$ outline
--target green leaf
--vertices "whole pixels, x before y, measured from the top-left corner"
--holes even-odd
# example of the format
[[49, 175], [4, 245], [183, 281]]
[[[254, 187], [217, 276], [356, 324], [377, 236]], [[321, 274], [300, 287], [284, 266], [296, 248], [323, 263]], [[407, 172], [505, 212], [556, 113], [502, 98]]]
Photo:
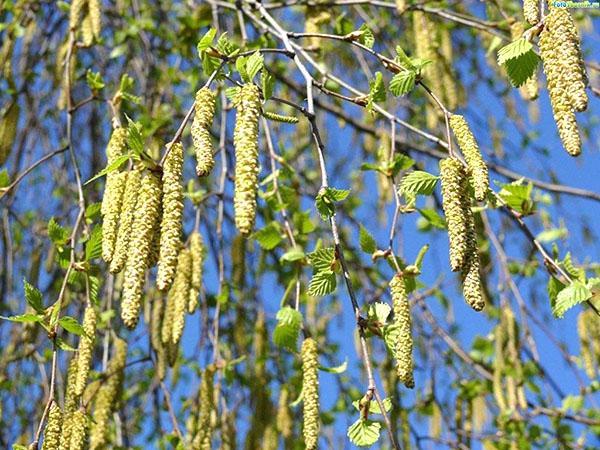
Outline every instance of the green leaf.
[[129, 160], [129, 155], [121, 155], [111, 164], [107, 166], [101, 171], [93, 177], [87, 181], [84, 185], [88, 185], [88, 184], [105, 175], [111, 172], [118, 170], [122, 164]]
[[246, 70], [247, 82], [251, 82], [258, 73], [263, 68], [264, 64], [264, 58], [262, 54], [258, 51], [249, 56], [246, 65]]
[[430, 208], [423, 209], [419, 209], [417, 210], [425, 220], [427, 224], [435, 228], [440, 229], [446, 229], [447, 225], [444, 218], [434, 209]]
[[334, 272], [330, 270], [322, 270], [314, 274], [310, 282], [308, 290], [308, 295], [313, 296], [324, 296], [329, 294], [333, 292], [336, 288], [336, 276]]
[[102, 251], [102, 225], [96, 225], [93, 229], [88, 240], [85, 245], [86, 261], [89, 261], [93, 259], [100, 258]]
[[539, 62], [539, 58], [535, 52], [532, 50], [514, 59], [508, 60], [504, 65], [511, 84], [515, 87], [520, 87], [529, 79], [534, 76]]
[[373, 319], [382, 324], [385, 324], [389, 315], [391, 311], [391, 307], [387, 304], [382, 302], [376, 302], [376, 303], [369, 305], [368, 318]]
[[135, 154], [139, 155], [143, 153], [143, 140], [141, 132], [142, 128], [141, 124], [133, 121], [127, 116], [128, 124], [128, 136], [127, 141], [128, 145], [132, 150]]
[[275, 82], [273, 76], [266, 70], [261, 71], [261, 84], [263, 96], [265, 100], [270, 99], [273, 93], [274, 87]]
[[105, 86], [102, 76], [99, 72], [93, 72], [88, 69], [86, 73], [86, 81], [90, 90], [94, 91], [98, 91], [102, 90]]
[[213, 28], [210, 28], [203, 36], [199, 41], [197, 45], [197, 49], [200, 56], [201, 57], [205, 50], [206, 50], [211, 47], [211, 46], [216, 35], [217, 30]]
[[361, 447], [367, 447], [371, 446], [379, 440], [381, 424], [370, 420], [358, 419], [358, 420], [348, 428], [347, 436], [354, 445]]
[[227, 35], [229, 33], [225, 32], [220, 35], [217, 41], [216, 45], [216, 49], [222, 54], [229, 56], [233, 56], [239, 52], [239, 47], [233, 42], [229, 39]]
[[72, 317], [68, 316], [63, 316], [58, 321], [59, 325], [68, 332], [76, 335], [81, 336], [86, 334], [82, 326], [78, 322], [77, 320]]
[[328, 187], [320, 189], [315, 201], [316, 207], [322, 219], [326, 220], [332, 217], [335, 212], [335, 207], [334, 203], [346, 199], [350, 192], [349, 190], [345, 190]]
[[326, 270], [331, 271], [336, 259], [335, 258], [335, 251], [334, 247], [327, 247], [315, 251], [308, 254], [308, 259], [314, 271], [317, 272]]
[[501, 184], [502, 188], [498, 194], [509, 207], [523, 214], [530, 214], [534, 209], [534, 203], [531, 197], [533, 186], [531, 183], [523, 184], [523, 179], [520, 179], [508, 184]]
[[44, 309], [42, 297], [42, 293], [37, 288], [32, 285], [25, 279], [23, 279], [24, 289], [25, 298], [27, 302], [35, 311], [39, 313], [43, 313]]
[[533, 49], [532, 43], [523, 38], [517, 40], [510, 43], [498, 50], [498, 57], [497, 59], [499, 64], [502, 65], [509, 60], [517, 58], [525, 54]]
[[265, 227], [258, 231], [254, 235], [258, 242], [261, 247], [266, 250], [271, 250], [274, 248], [282, 241], [280, 225], [274, 221], [269, 224]]
[[397, 154], [394, 158], [393, 162], [390, 164], [389, 168], [395, 177], [400, 171], [406, 170], [413, 166], [415, 162], [413, 159], [406, 155], [402, 154]]
[[377, 245], [375, 240], [365, 227], [362, 225], [360, 225], [359, 238], [359, 242], [361, 250], [368, 254], [374, 253], [377, 248]]
[[0, 189], [6, 187], [10, 184], [10, 177], [8, 173], [7, 169], [2, 169], [0, 172]]
[[431, 195], [435, 188], [439, 177], [433, 175], [427, 172], [421, 171], [413, 171], [402, 178], [400, 185], [400, 191], [405, 194], [410, 194]]
[[369, 82], [370, 88], [369, 92], [368, 97], [367, 107], [369, 111], [372, 109], [374, 103], [382, 102], [386, 100], [386, 91], [381, 72], [376, 72], [374, 79]]
[[[99, 303], [98, 302], [98, 296], [101, 284], [101, 281], [99, 277], [95, 276], [88, 275], [87, 277], [88, 281], [90, 297], [90, 301], [95, 304]], [[92, 266], [90, 271], [97, 268], [96, 266]]]
[[559, 228], [555, 228], [543, 231], [538, 234], [536, 238], [539, 242], [546, 243], [565, 238], [568, 234], [568, 230], [563, 227]]
[[300, 312], [288, 306], [285, 306], [279, 310], [276, 316], [278, 323], [273, 332], [273, 340], [276, 345], [287, 348], [293, 351], [297, 350], [297, 342], [301, 328], [302, 322], [302, 316]]
[[236, 59], [235, 63], [236, 69], [240, 75], [241, 78], [246, 82], [248, 78], [246, 68], [247, 61], [248, 57], [241, 56]]
[[[369, 406], [369, 413], [382, 414], [378, 402], [375, 400], [371, 400]], [[385, 412], [391, 411], [392, 407], [392, 402], [391, 398], [387, 397], [382, 400]], [[352, 405], [360, 412], [360, 406], [361, 398], [352, 402]]]
[[390, 82], [389, 87], [390, 92], [395, 96], [403, 96], [412, 91], [415, 85], [416, 79], [416, 72], [411, 70], [407, 71], [401, 72], [393, 76]]
[[295, 249], [290, 250], [283, 255], [281, 256], [280, 261], [285, 261], [290, 262], [302, 260], [305, 256], [306, 256], [303, 250], [299, 248], [295, 248]]
[[52, 216], [48, 223], [48, 235], [52, 242], [56, 245], [64, 245], [67, 241], [69, 237], [68, 232], [65, 228], [58, 224]]
[[65, 351], [74, 352], [77, 350], [68, 344], [61, 338], [56, 338], [55, 342], [58, 348]]
[[101, 210], [101, 202], [95, 202], [97, 203], [92, 203], [90, 204], [86, 207], [85, 216], [88, 220], [92, 221], [97, 218], [100, 214]]
[[26, 313], [21, 315], [16, 315], [8, 317], [4, 316], [0, 316], [1, 319], [8, 320], [14, 322], [24, 323], [28, 323], [43, 322], [43, 315], [34, 314], [30, 313]]
[[414, 69], [412, 62], [408, 56], [400, 45], [396, 45], [396, 51], [397, 55], [396, 60], [401, 66], [407, 69]]
[[366, 47], [371, 48], [373, 47], [375, 41], [373, 32], [372, 31], [367, 25], [368, 24], [362, 24], [360, 28], [359, 29], [362, 33], [359, 38], [359, 42], [366, 46]]
[[554, 316], [561, 319], [567, 311], [576, 305], [585, 301], [592, 297], [592, 293], [584, 284], [579, 281], [574, 281], [558, 293], [557, 297], [552, 309]]
[[319, 366], [319, 370], [329, 373], [338, 374], [344, 373], [347, 369], [348, 365], [348, 361], [346, 359], [343, 363], [337, 366], [328, 368], [330, 367]]

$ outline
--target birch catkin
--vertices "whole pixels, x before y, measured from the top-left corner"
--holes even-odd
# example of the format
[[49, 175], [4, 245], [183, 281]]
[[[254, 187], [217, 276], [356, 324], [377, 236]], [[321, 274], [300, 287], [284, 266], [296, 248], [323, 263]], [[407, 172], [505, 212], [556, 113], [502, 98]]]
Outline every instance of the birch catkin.
[[463, 202], [463, 198], [466, 194], [466, 173], [460, 161], [452, 158], [448, 158], [440, 160], [440, 173], [442, 188], [442, 204], [448, 228], [449, 244], [450, 263], [452, 271], [458, 271], [463, 267], [467, 258], [467, 251], [468, 247], [467, 236], [467, 220], [464, 213]]
[[134, 328], [138, 321], [145, 275], [154, 233], [154, 225], [160, 209], [161, 193], [161, 181], [155, 173], [148, 173], [141, 182], [139, 201], [132, 229], [132, 236], [129, 254], [125, 271], [121, 315], [126, 327]]
[[178, 344], [182, 336], [185, 322], [186, 309], [187, 309], [189, 300], [191, 259], [191, 255], [189, 249], [184, 249], [179, 252], [176, 276], [169, 293], [169, 301], [173, 301], [173, 319], [171, 341], [174, 345]]
[[523, 13], [526, 20], [530, 25], [534, 25], [538, 23], [539, 19], [539, 0], [523, 0]]
[[62, 450], [68, 450], [70, 443], [73, 422], [72, 417], [76, 410], [79, 399], [75, 394], [75, 383], [77, 376], [77, 370], [78, 364], [75, 356], [70, 360], [67, 372], [67, 379], [65, 391], [65, 397], [63, 417], [63, 424], [60, 437], [60, 443], [59, 448]]
[[[126, 153], [127, 149], [127, 128], [118, 127], [113, 131], [108, 143], [106, 150], [107, 162], [107, 166], [111, 165], [120, 157]], [[118, 173], [117, 171], [111, 171], [106, 176], [105, 195], [101, 207], [101, 211], [102, 215], [106, 214], [110, 205], [108, 201], [105, 202], [107, 195], [111, 190], [110, 185]], [[109, 194], [108, 199], [111, 198]]]
[[48, 419], [44, 432], [44, 436], [42, 450], [58, 450], [59, 446], [62, 426], [62, 412], [57, 403], [53, 401], [49, 410]]
[[88, 12], [92, 31], [93, 35], [96, 39], [100, 39], [101, 27], [101, 0], [88, 0]]
[[78, 397], [82, 395], [86, 385], [92, 360], [93, 348], [95, 340], [97, 316], [94, 307], [90, 305], [86, 308], [82, 326], [85, 333], [80, 336], [77, 361], [77, 373], [74, 385], [75, 395]]
[[142, 176], [141, 170], [135, 169], [127, 173], [122, 202], [119, 222], [114, 249], [109, 269], [111, 273], [117, 273], [122, 270], [128, 257], [130, 245], [133, 236], [132, 230], [136, 212], [138, 208], [138, 200]]
[[235, 183], [234, 198], [235, 220], [236, 226], [242, 235], [247, 235], [251, 233], [254, 227], [257, 206], [256, 199], [258, 184], [259, 163], [258, 158], [258, 125], [260, 102], [260, 95], [258, 87], [250, 83], [243, 86], [239, 95], [240, 102], [237, 113], [234, 134], [234, 141], [236, 161], [235, 168]]
[[183, 164], [183, 147], [179, 142], [172, 145], [164, 163], [162, 184], [163, 194], [163, 212], [160, 231], [160, 252], [158, 264], [157, 285], [159, 290], [168, 290], [173, 280], [177, 265], [177, 255], [180, 248], [180, 243], [182, 228], [183, 206], [183, 189], [181, 183]]
[[210, 130], [215, 111], [215, 93], [205, 86], [196, 93], [195, 104], [195, 115], [191, 127], [191, 133], [197, 161], [196, 172], [198, 176], [207, 176], [213, 168], [215, 163], [213, 154], [212, 141]]
[[449, 120], [450, 125], [469, 168], [476, 198], [479, 202], [485, 200], [489, 187], [488, 169], [484, 161], [477, 143], [473, 134], [468, 124], [462, 115], [453, 114]]
[[190, 237], [191, 270], [188, 306], [188, 311], [191, 315], [197, 307], [198, 303], [198, 297], [201, 288], [203, 275], [204, 245], [201, 234], [198, 232], [193, 232]]
[[319, 416], [319, 393], [318, 370], [318, 351], [316, 341], [311, 338], [306, 338], [303, 343], [301, 352], [302, 360], [303, 382], [303, 434], [305, 446], [307, 450], [317, 450], [317, 445], [320, 425]]
[[81, 19], [82, 11], [85, 5], [85, 0], [73, 0], [70, 6], [69, 25], [71, 30], [76, 30], [78, 26], [80, 19]]
[[196, 429], [197, 431], [192, 443], [193, 450], [210, 450], [211, 446], [213, 427], [211, 421], [211, 416], [215, 408], [214, 401], [213, 376], [214, 372], [213, 366], [208, 366], [202, 373], [201, 378], [201, 382], [199, 390], [199, 402], [200, 408], [197, 419]]
[[399, 381], [409, 388], [413, 388], [415, 384], [413, 374], [413, 354], [412, 356], [413, 344], [412, 333], [411, 329], [412, 325], [410, 307], [403, 277], [399, 275], [395, 275], [390, 282], [390, 289], [392, 297], [394, 316], [394, 325], [397, 329], [398, 335], [398, 339], [395, 345], [395, 356], [397, 360], [397, 372]]
[[471, 208], [470, 202], [467, 195], [463, 195], [463, 216], [465, 217], [466, 229], [466, 241], [467, 247], [466, 258], [462, 269], [463, 295], [467, 303], [476, 311], [480, 311], [485, 307], [485, 302], [482, 291], [480, 268], [480, 262], [473, 215]]
[[103, 217], [102, 232], [102, 258], [109, 264], [112, 260], [118, 233], [119, 219], [123, 201], [123, 197], [128, 175], [127, 171], [122, 173], [118, 173], [111, 184], [111, 189], [105, 190], [102, 206], [106, 205], [105, 212]]
[[70, 441], [69, 450], [85, 450], [88, 434], [88, 419], [86, 415], [84, 410], [80, 409], [73, 414], [72, 419], [72, 426], [71, 437]]

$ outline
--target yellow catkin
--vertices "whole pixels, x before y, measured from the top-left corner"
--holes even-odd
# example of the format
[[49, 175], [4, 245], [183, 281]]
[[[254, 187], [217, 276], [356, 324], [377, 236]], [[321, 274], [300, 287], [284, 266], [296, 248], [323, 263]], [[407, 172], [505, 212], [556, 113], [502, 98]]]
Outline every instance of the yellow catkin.
[[73, 414], [72, 419], [72, 426], [71, 437], [70, 441], [69, 450], [84, 450], [87, 448], [88, 430], [88, 419], [86, 415], [84, 410], [80, 409]]
[[441, 159], [439, 164], [442, 189], [442, 204], [447, 224], [449, 240], [449, 244], [450, 264], [453, 271], [457, 271], [461, 269], [467, 259], [467, 220], [465, 216], [463, 207], [466, 184], [466, 173], [460, 161], [452, 158]]
[[109, 269], [111, 273], [119, 273], [123, 268], [129, 255], [130, 243], [133, 237], [132, 230], [136, 212], [138, 209], [138, 202], [142, 177], [142, 170], [135, 169], [128, 172], [124, 190], [118, 227], [114, 249]]
[[13, 100], [6, 110], [5, 110], [0, 118], [0, 166], [4, 164], [10, 155], [16, 135], [18, 122], [20, 113], [20, 108], [16, 100]]
[[234, 141], [236, 162], [235, 167], [235, 181], [234, 200], [235, 220], [236, 226], [242, 235], [248, 235], [253, 231], [256, 214], [256, 199], [258, 184], [259, 163], [258, 158], [258, 125], [260, 102], [260, 95], [258, 87], [250, 83], [242, 87], [239, 96], [240, 102], [238, 108], [234, 132]]
[[128, 259], [125, 270], [121, 314], [122, 319], [127, 327], [134, 328], [138, 322], [146, 271], [154, 232], [154, 225], [160, 209], [161, 193], [161, 181], [155, 173], [148, 173], [142, 181], [139, 198], [132, 230], [132, 237]]
[[96, 450], [104, 448], [107, 442], [108, 436], [108, 426], [111, 415], [115, 411], [118, 398], [119, 391], [122, 385], [127, 354], [127, 342], [122, 339], [117, 338], [114, 343], [113, 357], [108, 364], [105, 375], [106, 377], [97, 393], [95, 401], [95, 407], [92, 416], [93, 420], [90, 432], [90, 450]]
[[480, 201], [485, 200], [489, 187], [488, 169], [486, 165], [474, 136], [468, 124], [462, 115], [453, 114], [449, 120], [450, 125], [467, 163], [470, 172], [475, 194], [475, 198]]
[[[319, 6], [307, 6], [305, 10], [305, 33], [320, 33], [322, 25], [328, 22], [331, 18], [331, 12], [327, 7]], [[321, 38], [317, 36], [312, 36], [307, 38], [310, 50], [316, 52], [321, 52]]]
[[289, 406], [289, 391], [286, 386], [282, 386], [279, 397], [278, 404], [276, 420], [277, 428], [279, 432], [285, 440], [292, 436], [293, 426], [293, 418]]
[[192, 442], [192, 448], [195, 450], [210, 450], [213, 431], [213, 426], [211, 422], [211, 416], [215, 408], [214, 401], [214, 395], [213, 380], [214, 370], [213, 366], [208, 366], [202, 373], [201, 378], [201, 382], [199, 390], [199, 409], [196, 428], [196, 434]]
[[394, 316], [394, 325], [398, 333], [398, 339], [395, 345], [395, 355], [397, 362], [397, 368], [398, 378], [406, 387], [411, 388], [415, 386], [413, 374], [413, 342], [411, 329], [412, 325], [410, 306], [405, 286], [403, 277], [399, 275], [395, 275], [390, 282], [390, 289], [392, 297]]
[[188, 306], [188, 311], [191, 315], [196, 310], [198, 303], [198, 298], [202, 284], [203, 274], [203, 263], [205, 250], [203, 240], [201, 234], [198, 232], [193, 232], [190, 237], [191, 269], [190, 284]]
[[99, 39], [101, 32], [101, 0], [88, 0], [88, 12], [92, 29], [93, 35], [96, 39]]
[[45, 427], [42, 450], [58, 450], [59, 446], [62, 426], [62, 412], [57, 403], [53, 401], [50, 408], [48, 416], [48, 420]]
[[541, 57], [545, 74], [554, 117], [563, 146], [570, 155], [575, 156], [581, 154], [581, 141], [574, 111], [577, 109], [573, 103], [573, 97], [578, 97], [577, 107], [582, 108], [585, 92], [581, 93], [580, 84], [583, 71], [576, 53], [578, 48], [573, 46], [574, 38], [568, 36], [568, 24], [570, 17], [569, 12], [561, 8], [552, 8], [545, 19], [545, 25], [540, 35], [539, 44]]
[[[539, 86], [536, 73], [534, 73], [519, 89], [520, 94], [523, 99], [532, 101], [538, 98], [539, 92]], [[523, 34], [525, 30], [525, 23], [517, 21], [512, 24], [510, 28], [511, 32], [511, 37], [513, 41], [519, 39]]]
[[86, 14], [81, 24], [81, 33], [82, 43], [84, 47], [88, 47], [92, 45], [94, 40], [93, 26], [91, 18], [89, 14]]
[[463, 216], [465, 217], [466, 231], [466, 239], [467, 247], [465, 260], [461, 275], [463, 286], [463, 295], [467, 303], [476, 311], [481, 311], [485, 306], [485, 301], [482, 290], [480, 267], [480, 262], [474, 224], [474, 220], [469, 199], [466, 194], [462, 196], [463, 202]]
[[102, 233], [102, 257], [109, 264], [112, 260], [117, 239], [119, 223], [123, 200], [123, 196], [128, 176], [127, 172], [117, 173], [110, 186], [107, 184], [102, 203], [102, 208], [106, 204], [105, 212], [103, 216]]
[[230, 412], [224, 412], [221, 416], [221, 443], [220, 450], [236, 450], [236, 432], [235, 415]]
[[588, 377], [592, 380], [596, 378], [596, 369], [594, 353], [592, 343], [592, 327], [589, 318], [593, 320], [598, 320], [590, 315], [591, 312], [593, 316], [593, 311], [590, 309], [581, 312], [578, 317], [577, 328], [580, 344], [580, 353], [584, 369]]
[[434, 439], [438, 439], [441, 435], [442, 429], [442, 412], [439, 406], [436, 402], [432, 402], [432, 413], [430, 417], [429, 424], [429, 433]]
[[80, 20], [82, 15], [82, 12], [86, 2], [85, 0], [73, 0], [70, 6], [69, 25], [71, 30], [77, 29]]
[[165, 349], [162, 341], [161, 332], [164, 303], [161, 298], [155, 298], [152, 305], [151, 321], [150, 326], [151, 343], [156, 355], [156, 361], [155, 368], [157, 376], [161, 382], [166, 377], [166, 358]]
[[59, 450], [69, 450], [72, 428], [72, 417], [78, 406], [79, 398], [75, 394], [75, 381], [77, 377], [77, 369], [78, 365], [77, 361], [77, 357], [74, 356], [70, 361], [68, 366], [65, 393], [65, 398], [63, 414], [63, 424], [61, 432]]
[[396, 0], [395, 3], [397, 12], [401, 14], [406, 10], [407, 6], [407, 0]]
[[457, 78], [453, 68], [453, 52], [451, 29], [445, 26], [438, 29], [440, 42], [439, 54], [441, 58], [438, 63], [443, 67], [441, 72], [445, 106], [452, 111], [458, 107], [459, 99], [459, 88], [456, 82]]
[[215, 163], [213, 154], [212, 141], [210, 131], [215, 111], [215, 93], [208, 88], [204, 87], [196, 93], [195, 104], [195, 115], [191, 127], [191, 134], [197, 161], [196, 172], [198, 176], [207, 176], [213, 168]]
[[191, 255], [189, 249], [182, 249], [179, 254], [176, 274], [175, 279], [169, 292], [169, 301], [174, 302], [173, 311], [173, 323], [171, 329], [171, 341], [174, 345], [178, 344], [182, 336], [185, 322], [186, 310], [188, 306], [189, 298], [190, 279], [191, 259]]
[[493, 367], [493, 394], [497, 404], [501, 412], [507, 410], [508, 406], [504, 393], [504, 389], [502, 385], [502, 378], [505, 362], [503, 349], [504, 333], [504, 329], [499, 324], [494, 331], [495, 359]]
[[164, 163], [162, 184], [163, 194], [163, 212], [160, 230], [160, 252], [158, 264], [157, 283], [158, 289], [164, 291], [169, 289], [174, 277], [177, 265], [177, 257], [180, 246], [182, 228], [183, 206], [183, 188], [181, 182], [183, 167], [183, 147], [179, 142], [171, 147]]
[[303, 434], [305, 446], [307, 450], [313, 450], [317, 449], [320, 424], [319, 415], [319, 392], [318, 369], [318, 350], [316, 341], [311, 338], [306, 338], [303, 343], [301, 352], [302, 362], [303, 388]]
[[74, 386], [76, 396], [78, 397], [82, 395], [86, 385], [92, 360], [96, 331], [97, 315], [94, 307], [90, 305], [86, 308], [82, 326], [85, 333], [80, 336], [77, 361], [77, 374]]
[[534, 25], [538, 23], [539, 19], [539, 0], [523, 0], [523, 13], [526, 20], [530, 25]]

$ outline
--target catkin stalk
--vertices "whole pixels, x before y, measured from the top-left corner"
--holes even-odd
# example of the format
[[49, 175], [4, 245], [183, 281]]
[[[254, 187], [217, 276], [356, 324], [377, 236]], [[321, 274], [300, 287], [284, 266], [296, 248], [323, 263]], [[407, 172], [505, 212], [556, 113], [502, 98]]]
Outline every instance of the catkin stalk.
[[57, 403], [53, 401], [49, 410], [48, 419], [44, 432], [44, 436], [42, 450], [58, 450], [60, 442], [60, 438], [62, 426], [62, 412]]
[[188, 306], [188, 311], [191, 315], [197, 307], [198, 303], [198, 298], [201, 288], [203, 275], [204, 245], [201, 234], [198, 232], [193, 232], [190, 237], [191, 270], [189, 295]]
[[181, 183], [183, 164], [183, 147], [179, 142], [171, 147], [164, 163], [162, 184], [163, 194], [163, 213], [160, 230], [160, 254], [158, 263], [157, 286], [159, 290], [164, 291], [170, 287], [174, 277], [177, 265], [177, 257], [181, 244], [182, 221], [183, 213], [183, 189]]
[[74, 384], [75, 396], [81, 396], [86, 386], [92, 359], [93, 353], [93, 348], [95, 340], [97, 316], [96, 312], [93, 306], [90, 305], [86, 308], [82, 326], [85, 334], [80, 336], [77, 361], [77, 373]]
[[258, 184], [259, 163], [258, 158], [258, 124], [260, 104], [260, 93], [258, 87], [249, 82], [242, 87], [239, 96], [240, 101], [237, 114], [234, 132], [234, 141], [236, 162], [235, 167], [235, 181], [234, 200], [235, 220], [236, 226], [242, 235], [247, 235], [251, 233], [254, 227], [257, 206], [256, 199]]
[[197, 161], [196, 172], [198, 176], [207, 176], [213, 168], [215, 163], [213, 154], [212, 141], [210, 130], [215, 111], [215, 93], [205, 86], [196, 93], [195, 104], [195, 115], [191, 127], [191, 133]]
[[307, 450], [317, 450], [320, 423], [319, 418], [319, 392], [318, 369], [318, 348], [315, 340], [311, 338], [306, 338], [303, 343], [301, 353], [302, 360], [303, 390], [303, 434], [305, 446]]
[[449, 120], [450, 125], [467, 163], [470, 172], [475, 194], [475, 198], [479, 201], [485, 200], [489, 187], [488, 169], [486, 165], [474, 136], [468, 124], [462, 115], [453, 114]]
[[132, 236], [129, 254], [125, 271], [121, 315], [126, 327], [134, 328], [138, 321], [147, 264], [154, 233], [154, 225], [160, 209], [161, 193], [161, 181], [155, 173], [149, 173], [142, 180], [137, 208], [132, 229]]
[[398, 339], [395, 345], [395, 356], [397, 360], [397, 367], [398, 379], [408, 388], [413, 388], [415, 384], [413, 374], [413, 357], [412, 353], [413, 347], [413, 342], [411, 329], [412, 325], [410, 306], [405, 286], [403, 277], [399, 275], [395, 275], [390, 282], [390, 288], [392, 299], [394, 315], [393, 324], [397, 329], [398, 335]]

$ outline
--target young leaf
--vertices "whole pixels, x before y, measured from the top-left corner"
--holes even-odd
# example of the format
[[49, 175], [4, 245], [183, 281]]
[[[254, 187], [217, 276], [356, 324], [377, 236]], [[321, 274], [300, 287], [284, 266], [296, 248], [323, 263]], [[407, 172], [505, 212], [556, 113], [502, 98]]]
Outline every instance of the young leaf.
[[361, 418], [349, 427], [347, 434], [348, 437], [353, 444], [360, 447], [367, 447], [371, 446], [379, 440], [381, 424], [370, 420], [365, 420]]
[[281, 228], [277, 222], [271, 222], [270, 224], [255, 233], [255, 237], [262, 248], [266, 250], [271, 250], [277, 246], [282, 240], [281, 233]]
[[345, 190], [328, 187], [320, 189], [315, 201], [317, 209], [322, 219], [326, 220], [332, 217], [335, 212], [335, 207], [334, 202], [338, 202], [346, 199], [350, 192], [349, 190]]
[[88, 184], [105, 175], [109, 173], [119, 169], [121, 165], [129, 159], [129, 155], [125, 154], [127, 155], [122, 155], [115, 159], [112, 164], [109, 165], [86, 182], [84, 185], [88, 185]]
[[376, 72], [374, 79], [369, 82], [370, 88], [368, 96], [367, 108], [370, 110], [372, 109], [374, 103], [382, 102], [386, 100], [386, 91], [381, 72]]
[[322, 270], [314, 274], [310, 282], [308, 291], [308, 295], [315, 296], [323, 296], [327, 295], [331, 293], [335, 290], [336, 286], [336, 276], [334, 272], [330, 270]]
[[99, 91], [104, 88], [105, 84], [103, 80], [102, 75], [98, 72], [93, 72], [88, 69], [86, 73], [86, 81], [90, 90], [95, 91]]
[[52, 216], [48, 223], [48, 235], [52, 242], [56, 245], [63, 245], [67, 242], [68, 238], [68, 232], [65, 228], [58, 224]]
[[361, 250], [368, 254], [372, 254], [377, 249], [377, 245], [375, 240], [372, 236], [367, 230], [364, 226], [360, 225], [359, 238], [359, 242]]
[[389, 87], [391, 93], [395, 96], [401, 96], [405, 95], [410, 92], [414, 88], [416, 80], [416, 72], [411, 70], [397, 73], [391, 80]]
[[270, 99], [273, 93], [274, 87], [274, 77], [266, 70], [261, 71], [261, 84], [263, 96], [265, 100]]
[[368, 313], [369, 318], [375, 320], [384, 325], [391, 311], [391, 307], [387, 304], [382, 302], [377, 302], [370, 305]]
[[439, 177], [433, 175], [423, 171], [413, 171], [402, 178], [400, 185], [400, 191], [403, 193], [413, 194], [430, 195], [433, 193]]
[[213, 28], [210, 28], [203, 36], [199, 41], [197, 45], [197, 49], [200, 56], [201, 57], [205, 50], [206, 50], [212, 45], [214, 38], [216, 35], [217, 30]]
[[499, 64], [502, 65], [509, 60], [517, 58], [532, 50], [533, 47], [531, 43], [523, 38], [521, 38], [501, 48], [498, 52], [498, 57], [497, 59]]
[[41, 315], [29, 313], [24, 313], [26, 314], [19, 315], [9, 316], [11, 317], [0, 316], [1, 319], [8, 320], [13, 322], [28, 323], [42, 322], [43, 320], [43, 316]]
[[313, 252], [308, 254], [308, 259], [315, 272], [318, 272], [324, 270], [332, 270], [332, 267], [335, 261], [335, 251], [334, 247], [328, 247], [326, 248], [322, 248]]
[[68, 332], [80, 336], [85, 335], [85, 331], [78, 321], [72, 317], [68, 316], [63, 316], [58, 321], [59, 325]]
[[276, 316], [278, 323], [273, 333], [273, 339], [275, 344], [289, 349], [293, 351], [297, 350], [297, 343], [302, 323], [302, 316], [300, 312], [288, 306], [285, 306], [279, 310]]
[[301, 260], [306, 256], [304, 252], [300, 249], [299, 248], [295, 248], [295, 249], [290, 250], [283, 255], [281, 256], [280, 261], [292, 262]]
[[93, 229], [88, 240], [85, 245], [86, 261], [89, 261], [100, 257], [102, 253], [102, 225], [96, 225]]
[[368, 24], [362, 24], [360, 28], [359, 29], [362, 33], [359, 38], [359, 42], [366, 46], [366, 47], [371, 48], [373, 47], [375, 41], [374, 36], [372, 30], [366, 25]]
[[510, 59], [504, 63], [510, 83], [515, 87], [520, 87], [529, 79], [534, 76], [539, 62], [539, 58], [535, 52], [532, 50], [516, 58]]
[[348, 361], [346, 359], [343, 363], [338, 366], [327, 368], [329, 367], [319, 366], [319, 370], [329, 373], [338, 374], [344, 373], [347, 369], [348, 365]]
[[254, 52], [248, 59], [246, 65], [246, 70], [247, 82], [251, 82], [258, 73], [263, 68], [264, 64], [264, 58], [262, 54], [258, 51]]
[[43, 313], [44, 309], [41, 292], [37, 288], [32, 285], [25, 279], [23, 279], [24, 289], [25, 298], [27, 302], [35, 311], [39, 313]]
[[552, 308], [553, 313], [555, 317], [560, 318], [564, 317], [564, 313], [576, 305], [585, 301], [591, 298], [592, 293], [584, 284], [579, 281], [573, 281], [572, 283], [558, 293], [556, 300]]

